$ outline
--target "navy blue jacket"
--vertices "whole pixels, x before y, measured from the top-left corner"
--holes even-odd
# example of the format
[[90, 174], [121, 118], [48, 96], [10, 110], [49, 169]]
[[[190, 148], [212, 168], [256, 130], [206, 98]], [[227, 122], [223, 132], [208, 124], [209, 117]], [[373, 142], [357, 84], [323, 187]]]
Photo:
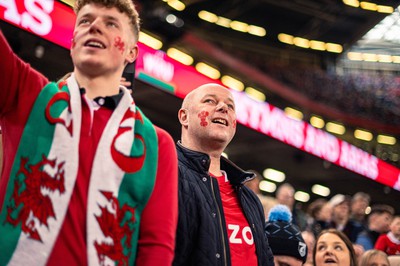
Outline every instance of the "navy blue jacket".
[[[229, 242], [220, 194], [217, 180], [209, 176], [208, 171], [210, 163], [209, 155], [184, 148], [178, 141], [177, 145], [179, 172], [179, 213], [175, 251], [174, 266], [182, 265], [183, 266], [202, 265], [206, 266], [231, 265]], [[235, 188], [246, 218], [252, 231], [258, 259], [258, 265], [274, 265], [273, 256], [264, 232], [265, 218], [262, 206], [256, 195], [249, 189], [243, 185], [244, 182], [253, 178], [253, 173], [244, 171], [228, 160], [221, 157], [221, 170], [225, 171], [230, 182]]]

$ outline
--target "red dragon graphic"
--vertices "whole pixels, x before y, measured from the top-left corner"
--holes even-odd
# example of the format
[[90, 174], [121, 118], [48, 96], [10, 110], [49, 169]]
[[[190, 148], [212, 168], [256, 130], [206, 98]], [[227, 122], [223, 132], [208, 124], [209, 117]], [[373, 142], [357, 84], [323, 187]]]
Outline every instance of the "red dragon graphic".
[[[17, 173], [17, 177], [14, 182], [14, 188], [10, 202], [10, 205], [7, 206], [7, 221], [14, 226], [16, 226], [21, 223], [22, 231], [28, 235], [32, 239], [43, 242], [35, 226], [34, 218], [37, 218], [40, 224], [48, 227], [48, 222], [49, 218], [56, 218], [51, 198], [43, 193], [44, 191], [53, 192], [58, 190], [61, 195], [65, 192], [64, 181], [64, 161], [56, 165], [56, 159], [50, 160], [43, 155], [42, 160], [35, 164], [28, 165], [28, 158], [22, 157], [19, 171]], [[42, 169], [47, 165], [56, 170], [56, 172], [53, 177]]]
[[[105, 237], [109, 237], [113, 240], [113, 244], [95, 241], [94, 245], [97, 251], [99, 261], [101, 265], [105, 265], [105, 258], [107, 257], [112, 260], [118, 265], [128, 265], [130, 252], [132, 246], [131, 241], [132, 235], [134, 231], [133, 226], [136, 221], [134, 216], [135, 214], [135, 209], [125, 204], [121, 208], [117, 198], [113, 196], [112, 192], [104, 191], [100, 191], [108, 201], [112, 212], [108, 211], [107, 206], [101, 207], [100, 205], [101, 213], [99, 216], [95, 216]], [[123, 241], [126, 245], [124, 246], [129, 250], [129, 254], [124, 254], [124, 248]]]

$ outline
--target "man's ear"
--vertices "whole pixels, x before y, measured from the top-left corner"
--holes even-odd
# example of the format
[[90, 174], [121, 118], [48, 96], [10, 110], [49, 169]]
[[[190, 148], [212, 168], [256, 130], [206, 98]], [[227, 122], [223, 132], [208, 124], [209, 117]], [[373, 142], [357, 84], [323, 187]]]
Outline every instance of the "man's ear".
[[186, 109], [181, 108], [178, 112], [178, 118], [182, 126], [187, 126], [188, 124], [188, 110]]
[[133, 63], [136, 59], [138, 56], [138, 47], [136, 44], [135, 46], [131, 48], [128, 54], [126, 59], [128, 62], [129, 63]]

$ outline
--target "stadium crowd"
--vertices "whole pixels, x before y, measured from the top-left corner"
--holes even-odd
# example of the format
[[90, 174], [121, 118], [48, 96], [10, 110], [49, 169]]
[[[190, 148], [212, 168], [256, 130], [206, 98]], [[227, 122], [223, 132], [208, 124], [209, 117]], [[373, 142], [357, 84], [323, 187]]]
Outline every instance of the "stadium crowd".
[[385, 123], [390, 124], [400, 125], [400, 79], [394, 75], [365, 73], [355, 73], [339, 75], [329, 73], [319, 68], [312, 66], [290, 64], [284, 64], [275, 62], [264, 64], [262, 67], [267, 74], [279, 80], [293, 88], [305, 94], [311, 99], [325, 104], [341, 110], [345, 110], [350, 114], [385, 122]]
[[[261, 179], [258, 173], [255, 173], [259, 176], [247, 184], [259, 197], [264, 207], [266, 216], [273, 207], [279, 204], [286, 205], [292, 212], [292, 221], [302, 232], [303, 237], [308, 246], [309, 255], [305, 265], [316, 265], [311, 255], [316, 245], [316, 239], [326, 232], [339, 231], [341, 236], [344, 235], [347, 242], [352, 244], [358, 265], [375, 265], [365, 262], [370, 260], [374, 256], [384, 256], [385, 260], [396, 261], [400, 260], [400, 217], [392, 206], [384, 204], [372, 204], [371, 196], [363, 192], [357, 192], [352, 196], [340, 194], [336, 194], [328, 200], [324, 198], [319, 198], [310, 203], [306, 210], [297, 207], [294, 196], [295, 189], [291, 184], [287, 183], [280, 185], [276, 191], [274, 196], [268, 196], [260, 192], [258, 184]], [[399, 265], [397, 264], [385, 264], [388, 265]]]
[[288, 59], [285, 56], [272, 54], [267, 57], [235, 50], [225, 47], [224, 49], [246, 62], [251, 62], [251, 64], [266, 74], [290, 87], [291, 89], [296, 90], [305, 95], [310, 99], [327, 105], [355, 116], [382, 122], [389, 125], [400, 125], [400, 78], [397, 73], [385, 71], [363, 71], [363, 70], [348, 72], [332, 70], [328, 71], [321, 67], [321, 63], [314, 62], [311, 57], [306, 59], [306, 61]]

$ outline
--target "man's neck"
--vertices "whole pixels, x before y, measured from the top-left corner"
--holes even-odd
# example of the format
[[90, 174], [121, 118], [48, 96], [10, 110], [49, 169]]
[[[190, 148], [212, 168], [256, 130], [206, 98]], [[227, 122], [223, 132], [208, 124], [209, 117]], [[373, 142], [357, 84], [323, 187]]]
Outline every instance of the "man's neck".
[[198, 143], [186, 138], [182, 135], [182, 145], [187, 148], [196, 151], [204, 153], [210, 156], [210, 163], [209, 172], [212, 174], [216, 176], [220, 176], [222, 175], [220, 167], [220, 160], [223, 149], [224, 151], [223, 147], [211, 147], [205, 143]]
[[75, 71], [75, 76], [78, 83], [80, 87], [85, 89], [86, 95], [89, 99], [93, 99], [100, 96], [104, 97], [106, 96], [110, 96], [118, 94], [119, 90], [120, 80], [120, 76], [114, 75], [103, 75], [94, 77], [90, 77], [83, 75], [79, 72]]
[[209, 172], [215, 176], [222, 176], [222, 174], [220, 166], [220, 159], [221, 155], [219, 154], [209, 154], [210, 156], [210, 163]]

